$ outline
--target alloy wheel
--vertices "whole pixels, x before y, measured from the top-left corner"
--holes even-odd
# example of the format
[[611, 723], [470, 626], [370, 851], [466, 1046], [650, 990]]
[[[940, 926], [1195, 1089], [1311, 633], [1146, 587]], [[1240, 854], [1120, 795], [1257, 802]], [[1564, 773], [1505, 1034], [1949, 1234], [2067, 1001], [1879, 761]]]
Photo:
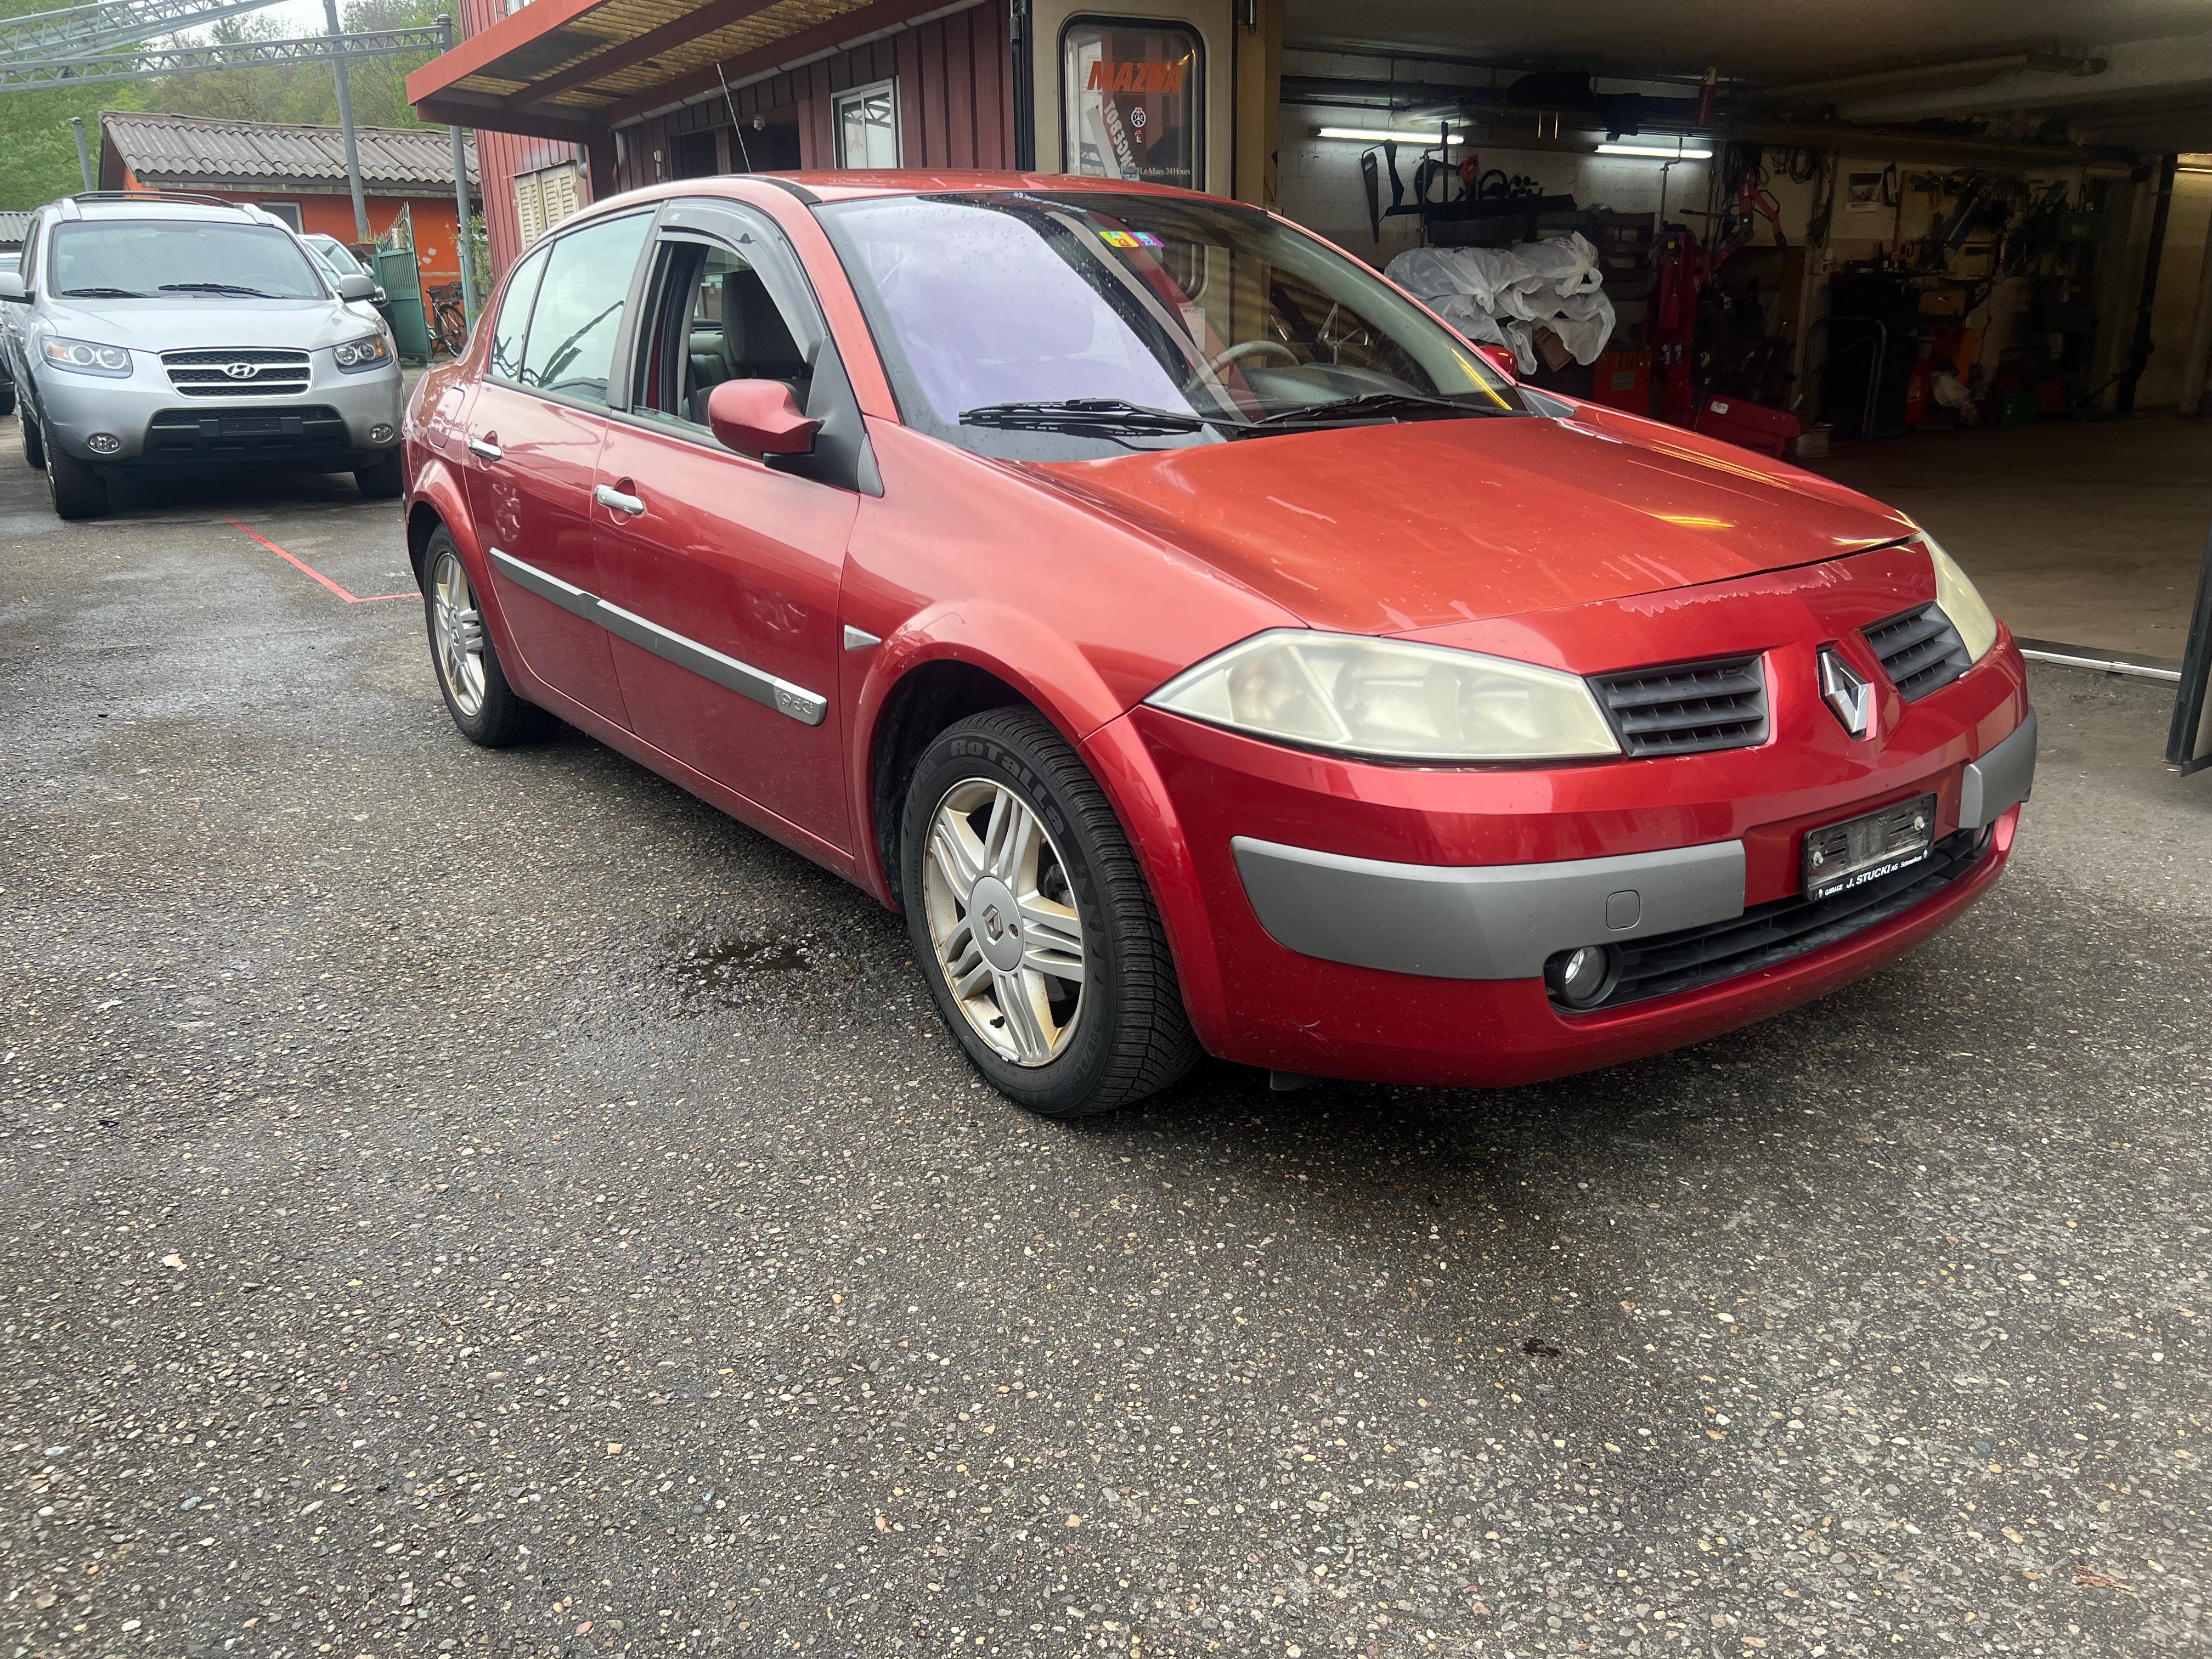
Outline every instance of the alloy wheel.
[[459, 557], [450, 550], [441, 551], [432, 572], [432, 632], [434, 653], [448, 693], [463, 714], [473, 718], [483, 708], [486, 688], [483, 627], [466, 571]]
[[1031, 803], [994, 779], [971, 778], [953, 786], [932, 813], [923, 862], [925, 914], [939, 969], [970, 1026], [997, 1054], [1024, 1067], [1043, 1066], [1063, 1053], [1082, 1014], [1085, 969], [1083, 930], [1062, 856]]

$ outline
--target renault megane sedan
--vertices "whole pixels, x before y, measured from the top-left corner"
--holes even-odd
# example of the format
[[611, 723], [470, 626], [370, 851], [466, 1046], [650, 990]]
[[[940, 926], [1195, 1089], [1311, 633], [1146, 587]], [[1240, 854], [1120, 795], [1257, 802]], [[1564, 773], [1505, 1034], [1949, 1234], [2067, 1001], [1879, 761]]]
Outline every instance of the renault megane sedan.
[[1503, 1086], [1673, 1049], [1806, 1001], [1889, 962], [1960, 915], [1999, 875], [2033, 775], [2036, 734], [2020, 653], [1956, 563], [1907, 517], [1816, 477], [1668, 426], [1519, 387], [1413, 299], [1321, 239], [1256, 208], [1175, 191], [1067, 176], [842, 173], [686, 180], [614, 198], [567, 222], [515, 265], [466, 358], [424, 377], [406, 422], [407, 529], [445, 702], [467, 738], [496, 747], [567, 720], [903, 911], [929, 994], [976, 1067], [1013, 1100], [1057, 1117], [1106, 1110], [1169, 1084], [1204, 1052], [1301, 1079]]

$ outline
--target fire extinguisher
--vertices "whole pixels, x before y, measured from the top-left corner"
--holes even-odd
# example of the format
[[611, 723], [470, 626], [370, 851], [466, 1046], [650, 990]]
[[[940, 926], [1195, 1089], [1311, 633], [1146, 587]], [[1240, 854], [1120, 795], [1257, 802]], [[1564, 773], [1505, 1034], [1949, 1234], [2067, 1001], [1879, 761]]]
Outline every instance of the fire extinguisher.
[[1904, 419], [1909, 427], [1918, 428], [1924, 423], [1931, 389], [1932, 370], [1929, 362], [1923, 358], [1913, 364], [1908, 375], [1904, 398]]

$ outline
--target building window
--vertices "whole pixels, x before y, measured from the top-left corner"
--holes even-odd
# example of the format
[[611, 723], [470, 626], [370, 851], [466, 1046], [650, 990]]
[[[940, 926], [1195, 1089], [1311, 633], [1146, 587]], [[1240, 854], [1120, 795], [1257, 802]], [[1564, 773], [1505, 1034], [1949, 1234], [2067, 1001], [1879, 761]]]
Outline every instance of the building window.
[[1076, 18], [1062, 32], [1062, 168], [1071, 174], [1113, 177], [1195, 190], [1203, 189], [1203, 64], [1199, 38], [1194, 28], [1180, 23]]
[[283, 222], [296, 233], [301, 232], [303, 227], [301, 206], [297, 202], [263, 200], [256, 204]]
[[834, 106], [838, 167], [855, 168], [896, 168], [901, 166], [896, 82], [887, 80], [835, 94]]
[[572, 162], [516, 176], [514, 187], [521, 246], [529, 247], [547, 232], [578, 210], [586, 200], [577, 165]]

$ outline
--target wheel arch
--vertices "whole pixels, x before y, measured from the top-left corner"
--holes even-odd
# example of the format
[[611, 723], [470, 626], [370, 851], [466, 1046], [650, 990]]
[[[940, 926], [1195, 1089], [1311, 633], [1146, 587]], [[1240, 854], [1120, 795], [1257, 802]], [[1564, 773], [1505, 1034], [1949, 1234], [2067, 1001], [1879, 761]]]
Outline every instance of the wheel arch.
[[913, 663], [884, 692], [869, 734], [867, 814], [872, 830], [872, 852], [880, 869], [884, 892], [893, 905], [903, 905], [897, 845], [905, 789], [923, 753], [939, 734], [960, 720], [993, 708], [1016, 706], [1036, 708], [1049, 720], [1051, 714], [1010, 679], [976, 662], [956, 657], [934, 657]]

